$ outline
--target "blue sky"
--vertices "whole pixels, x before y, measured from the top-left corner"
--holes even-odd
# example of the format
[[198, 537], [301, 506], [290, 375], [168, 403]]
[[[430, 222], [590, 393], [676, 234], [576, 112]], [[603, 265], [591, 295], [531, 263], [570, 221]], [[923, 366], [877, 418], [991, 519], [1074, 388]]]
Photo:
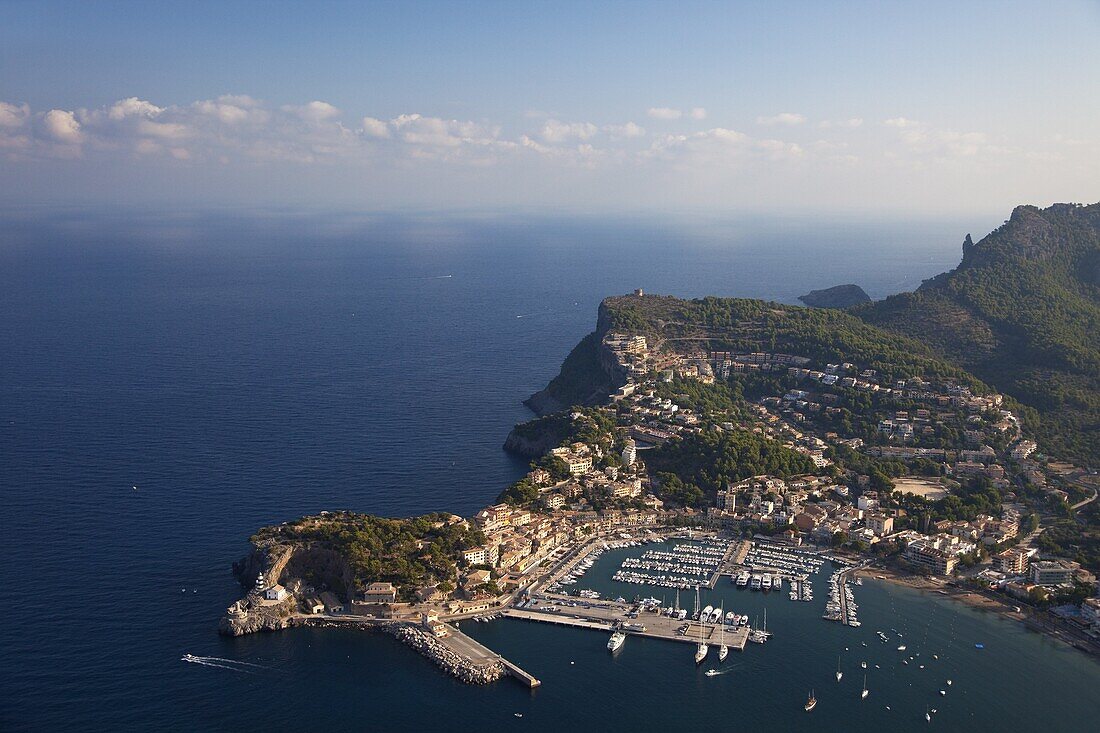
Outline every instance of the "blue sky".
[[15, 203], [163, 202], [315, 205], [325, 203], [351, 207], [725, 210], [817, 209], [962, 212], [1007, 209], [1018, 203], [1100, 199], [1095, 172], [1100, 164], [1100, 3], [775, 2], [707, 3], [436, 2], [404, 3], [12, 3], [0, 6], [0, 196]]

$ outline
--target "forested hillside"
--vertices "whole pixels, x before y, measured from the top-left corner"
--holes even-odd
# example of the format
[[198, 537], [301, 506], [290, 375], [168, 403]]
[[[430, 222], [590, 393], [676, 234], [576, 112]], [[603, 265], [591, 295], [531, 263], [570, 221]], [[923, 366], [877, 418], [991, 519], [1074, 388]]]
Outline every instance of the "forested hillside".
[[968, 235], [960, 267], [926, 282], [919, 290], [854, 308], [851, 312], [871, 324], [918, 339], [1004, 393], [1035, 410], [1022, 412], [1028, 427], [1038, 437], [1043, 448], [1053, 454], [1096, 464], [1100, 449], [1100, 203], [1087, 206], [1060, 204], [1042, 210], [1029, 206], [1018, 207], [1005, 224], [974, 245]]

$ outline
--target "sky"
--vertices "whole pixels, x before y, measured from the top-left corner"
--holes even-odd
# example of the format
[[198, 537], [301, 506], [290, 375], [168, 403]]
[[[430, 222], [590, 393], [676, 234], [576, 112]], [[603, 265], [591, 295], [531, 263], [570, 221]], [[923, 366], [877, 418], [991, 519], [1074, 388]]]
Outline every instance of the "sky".
[[0, 2], [0, 204], [46, 208], [81, 205], [342, 207], [355, 210], [600, 212], [821, 212], [949, 215], [1008, 211], [1017, 204], [1100, 199], [1100, 2], [567, 2], [451, 2], [186, 2]]

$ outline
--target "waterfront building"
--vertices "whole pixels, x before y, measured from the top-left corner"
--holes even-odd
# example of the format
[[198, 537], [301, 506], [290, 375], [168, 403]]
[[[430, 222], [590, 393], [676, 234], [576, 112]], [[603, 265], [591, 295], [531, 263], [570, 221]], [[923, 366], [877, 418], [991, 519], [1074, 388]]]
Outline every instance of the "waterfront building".
[[904, 551], [903, 556], [908, 562], [935, 575], [948, 575], [955, 571], [957, 564], [957, 557], [953, 554], [937, 548], [931, 541], [924, 539], [912, 541]]
[[264, 591], [264, 599], [271, 601], [281, 601], [287, 598], [288, 593], [284, 587], [278, 583]]
[[344, 613], [344, 605], [334, 593], [330, 591], [323, 591], [320, 595], [321, 600], [324, 605], [326, 610], [330, 613]]
[[997, 554], [994, 558], [994, 565], [997, 570], [1007, 575], [1022, 575], [1027, 572], [1029, 559], [1035, 554], [1035, 550], [1028, 549], [1011, 548]]
[[1100, 629], [1100, 598], [1096, 597], [1092, 597], [1084, 600], [1081, 606], [1081, 614], [1084, 621], [1089, 624], [1095, 629]]
[[1078, 567], [1077, 563], [1061, 560], [1046, 560], [1031, 562], [1031, 578], [1033, 583], [1044, 586], [1054, 586], [1066, 584], [1072, 584]]
[[369, 584], [362, 592], [363, 602], [385, 604], [396, 602], [396, 589], [390, 582], [377, 582]]

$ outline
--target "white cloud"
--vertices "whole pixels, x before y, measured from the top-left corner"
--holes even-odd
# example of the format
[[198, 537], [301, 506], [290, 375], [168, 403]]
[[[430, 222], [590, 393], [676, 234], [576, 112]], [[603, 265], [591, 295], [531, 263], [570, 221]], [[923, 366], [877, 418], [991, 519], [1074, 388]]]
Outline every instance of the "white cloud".
[[138, 121], [137, 128], [139, 134], [149, 137], [172, 140], [176, 140], [188, 137], [192, 134], [190, 129], [184, 124], [167, 122], [159, 122], [143, 119]]
[[131, 116], [155, 117], [165, 110], [147, 101], [141, 100], [136, 97], [132, 97], [116, 102], [108, 111], [108, 117], [114, 120], [121, 120]]
[[200, 114], [214, 118], [223, 123], [231, 125], [248, 121], [265, 122], [268, 118], [268, 113], [264, 110], [257, 110], [253, 99], [246, 97], [236, 97], [224, 96], [216, 100], [205, 100], [193, 103], [193, 108]]
[[652, 107], [647, 110], [647, 114], [650, 118], [662, 120], [678, 120], [682, 115], [681, 110], [667, 107]]
[[693, 107], [689, 114], [691, 118], [697, 120], [704, 120], [707, 116], [707, 112], [705, 108], [701, 107]]
[[775, 125], [782, 125], [791, 126], [800, 125], [806, 122], [806, 118], [802, 114], [787, 112], [783, 112], [773, 116], [763, 116], [757, 117], [757, 124], [768, 126]]
[[597, 134], [598, 129], [594, 124], [586, 122], [568, 123], [561, 122], [555, 119], [549, 119], [544, 124], [540, 132], [541, 139], [550, 143], [561, 143], [572, 139], [583, 140], [588, 140]]
[[48, 136], [57, 142], [65, 144], [79, 144], [83, 139], [80, 123], [76, 119], [72, 112], [56, 109], [52, 109], [46, 113], [43, 119], [43, 128]]
[[375, 138], [389, 138], [391, 135], [389, 127], [387, 123], [381, 120], [367, 116], [362, 119], [362, 128], [365, 135]]
[[859, 128], [863, 125], [864, 119], [857, 117], [853, 117], [845, 120], [834, 121], [828, 120], [821, 121], [818, 125], [819, 128], [824, 129], [836, 128], [841, 129], [855, 129]]
[[891, 118], [884, 121], [883, 124], [890, 127], [901, 128], [908, 128], [920, 126], [920, 122], [903, 117], [899, 117]]
[[30, 118], [30, 106], [24, 103], [18, 106], [10, 103], [0, 102], [0, 127], [4, 127], [11, 128], [20, 127]]
[[315, 123], [323, 122], [338, 116], [340, 112], [337, 108], [327, 102], [319, 101], [312, 101], [303, 106], [285, 106], [284, 110], [295, 113], [304, 120]]
[[632, 121], [629, 121], [622, 125], [605, 125], [602, 129], [613, 139], [629, 139], [642, 137], [646, 135], [646, 130]]

